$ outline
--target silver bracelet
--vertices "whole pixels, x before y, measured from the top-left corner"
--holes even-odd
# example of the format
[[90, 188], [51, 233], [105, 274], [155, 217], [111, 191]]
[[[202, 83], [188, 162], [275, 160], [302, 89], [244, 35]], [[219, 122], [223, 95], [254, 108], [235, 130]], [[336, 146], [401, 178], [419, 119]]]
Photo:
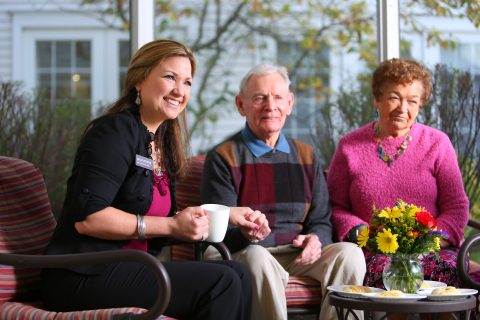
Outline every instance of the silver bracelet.
[[146, 238], [146, 224], [144, 218], [144, 216], [142, 215], [137, 214], [137, 239], [140, 240], [145, 240]]

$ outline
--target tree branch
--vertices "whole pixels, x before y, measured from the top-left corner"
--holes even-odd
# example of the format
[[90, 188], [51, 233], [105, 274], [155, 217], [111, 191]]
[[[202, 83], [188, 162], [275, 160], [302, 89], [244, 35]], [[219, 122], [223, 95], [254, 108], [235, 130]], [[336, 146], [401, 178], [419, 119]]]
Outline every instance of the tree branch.
[[199, 46], [201, 39], [202, 41], [204, 31], [206, 16], [208, 9], [209, 4], [209, 0], [205, 0], [202, 9], [201, 13], [199, 17], [199, 24], [198, 22], [199, 29], [197, 38], [194, 42], [192, 46], [192, 48], [195, 48]]
[[192, 46], [192, 50], [196, 52], [197, 52], [203, 49], [209, 48], [215, 43], [217, 43], [222, 36], [229, 28], [238, 18], [240, 15], [242, 10], [245, 6], [247, 3], [247, 1], [242, 1], [233, 11], [229, 18], [227, 19], [223, 25], [218, 28], [216, 34], [209, 40], [203, 43], [200, 43], [195, 46]]

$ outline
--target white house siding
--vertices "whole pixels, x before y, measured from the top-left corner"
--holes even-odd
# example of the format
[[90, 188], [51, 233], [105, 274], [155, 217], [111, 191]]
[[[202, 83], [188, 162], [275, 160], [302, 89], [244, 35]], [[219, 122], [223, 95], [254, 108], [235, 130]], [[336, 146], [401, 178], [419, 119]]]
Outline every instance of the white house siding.
[[462, 66], [455, 65], [454, 61], [446, 61], [442, 59], [441, 50], [440, 45], [434, 45], [428, 46], [425, 37], [417, 33], [413, 33], [406, 28], [401, 34], [401, 38], [409, 41], [412, 45], [411, 51], [413, 58], [417, 59], [432, 67], [436, 64], [443, 63], [458, 68], [464, 68], [476, 74], [480, 74], [480, 56], [480, 30], [473, 25], [468, 19], [437, 17], [425, 17], [419, 18], [420, 24], [426, 28], [439, 31], [442, 36], [454, 40], [459, 45], [472, 45], [478, 47], [477, 52], [473, 51], [467, 56], [463, 58], [470, 61], [464, 61], [466, 65]]
[[91, 48], [91, 91], [92, 111], [96, 113], [96, 108], [111, 102], [118, 97], [119, 92], [118, 83], [118, 54], [117, 47], [119, 39], [128, 39], [128, 33], [109, 28], [96, 17], [95, 7], [79, 7], [79, 1], [74, 0], [62, 1], [11, 1], [0, 2], [0, 21], [1, 25], [0, 34], [1, 39], [7, 39], [9, 43], [0, 45], [0, 53], [2, 58], [0, 64], [0, 76], [5, 80], [23, 81], [26, 89], [30, 90], [36, 87], [36, 79], [35, 42], [39, 40], [86, 40], [90, 42]]
[[[229, 82], [229, 89], [234, 92], [237, 92], [241, 77], [253, 66], [261, 62], [275, 62], [276, 58], [276, 48], [274, 43], [269, 42], [266, 48], [259, 50], [246, 47], [243, 43], [239, 44], [231, 41], [227, 38], [222, 40], [222, 46], [228, 49], [223, 54], [215, 69], [210, 79], [210, 83], [205, 89], [210, 94], [205, 96], [207, 101], [214, 99], [223, 88], [225, 82]], [[207, 123], [202, 134], [196, 134], [192, 136], [191, 144], [193, 153], [203, 152], [240, 129], [244, 126], [245, 119], [239, 115], [235, 106], [234, 97], [231, 97], [229, 101], [216, 111], [219, 120], [214, 123]], [[196, 39], [198, 31], [195, 23], [188, 18], [179, 21], [171, 33], [166, 32], [166, 36], [170, 36], [177, 40], [192, 43]], [[206, 61], [207, 57], [197, 53], [197, 73], [194, 82], [192, 97], [196, 96], [198, 92], [200, 84], [199, 82], [206, 70]], [[215, 17], [214, 6], [211, 5], [205, 21], [203, 41], [210, 39], [215, 34]], [[222, 22], [228, 18], [232, 10], [236, 5], [232, 3], [225, 2], [222, 11]], [[202, 4], [201, 0], [196, 3]], [[262, 39], [253, 39], [259, 41]]]
[[6, 81], [11, 80], [11, 76], [12, 70], [11, 71], [12, 61], [12, 53], [11, 55], [12, 42], [11, 35], [12, 37], [11, 26], [11, 16], [8, 12], [2, 11], [0, 5], [0, 81]]
[[[22, 80], [29, 88], [35, 84], [34, 69], [34, 52], [27, 52], [37, 37], [52, 37], [57, 39], [66, 36], [81, 38], [87, 35], [92, 42], [92, 95], [93, 107], [111, 102], [118, 97], [118, 60], [117, 44], [120, 39], [128, 39], [128, 33], [110, 29], [94, 17], [95, 7], [79, 7], [80, 0], [0, 0], [0, 80]], [[232, 41], [227, 44], [228, 51], [224, 53], [212, 77], [213, 81], [205, 88], [207, 92], [206, 99], [210, 99], [221, 89], [226, 78], [230, 83], [230, 89], [236, 92], [241, 77], [254, 65], [261, 62], [271, 62], [277, 59], [277, 43], [267, 39], [266, 46], [258, 50], [239, 46]], [[218, 122], [206, 124], [205, 134], [195, 134], [192, 141], [193, 154], [207, 149], [238, 130], [244, 125], [244, 119], [238, 115], [232, 98], [218, 114]], [[363, 68], [356, 55], [337, 48], [330, 50], [330, 85], [333, 89], [346, 84], [355, 84], [354, 75]], [[429, 26], [441, 27], [444, 33], [454, 32], [467, 42], [480, 43], [478, 31], [468, 22], [425, 17], [423, 22]], [[402, 36], [412, 41], [412, 56], [430, 65], [441, 61], [440, 48], [436, 46], [427, 48], [424, 38], [404, 32]], [[190, 43], [195, 39], [198, 31], [190, 18], [184, 16], [170, 31], [162, 35]], [[196, 95], [199, 88], [199, 81], [205, 70], [205, 57], [197, 53], [198, 71], [192, 95]], [[209, 39], [214, 32], [215, 24], [213, 10], [207, 17], [204, 33], [204, 39]], [[236, 2], [221, 2], [224, 6], [222, 19], [226, 19]], [[257, 35], [252, 42], [259, 44], [266, 40]], [[288, 29], [293, 40], [296, 35], [295, 31]], [[189, 5], [194, 1], [200, 5], [202, 0], [192, 0]]]
[[[54, 10], [59, 7], [55, 2], [42, 0], [0, 0], [0, 81], [7, 81], [12, 80], [13, 50], [13, 17], [16, 13], [25, 12], [36, 12], [40, 10]], [[78, 0], [65, 0], [61, 2], [71, 8], [77, 5]]]

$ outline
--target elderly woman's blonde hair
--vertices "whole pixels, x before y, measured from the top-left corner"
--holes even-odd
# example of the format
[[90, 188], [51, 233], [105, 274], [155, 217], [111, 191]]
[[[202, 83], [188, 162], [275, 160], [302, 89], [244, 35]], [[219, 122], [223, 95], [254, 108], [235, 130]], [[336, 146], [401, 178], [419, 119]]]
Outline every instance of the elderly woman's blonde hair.
[[414, 60], [398, 58], [393, 58], [384, 61], [377, 67], [373, 74], [372, 81], [372, 91], [373, 95], [376, 99], [380, 98], [383, 89], [386, 85], [393, 84], [400, 84], [404, 85], [409, 84], [416, 80], [422, 82], [423, 92], [421, 99], [423, 104], [427, 103], [430, 97], [432, 89], [431, 78], [431, 73], [424, 65]]

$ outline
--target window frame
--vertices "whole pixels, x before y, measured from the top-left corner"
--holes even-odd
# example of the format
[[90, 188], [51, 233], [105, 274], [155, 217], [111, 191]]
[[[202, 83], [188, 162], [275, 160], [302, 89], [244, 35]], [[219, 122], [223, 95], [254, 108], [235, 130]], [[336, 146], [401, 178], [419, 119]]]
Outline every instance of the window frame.
[[118, 44], [120, 40], [129, 40], [129, 33], [105, 27], [104, 23], [90, 16], [80, 16], [76, 13], [65, 12], [60, 17], [57, 12], [32, 12], [15, 12], [12, 19], [12, 80], [23, 82], [27, 90], [35, 89], [37, 81], [36, 63], [37, 59], [35, 45], [37, 41], [90, 41], [91, 59], [91, 101], [92, 111], [95, 115], [98, 108], [117, 99], [120, 93], [118, 88], [119, 72]]

